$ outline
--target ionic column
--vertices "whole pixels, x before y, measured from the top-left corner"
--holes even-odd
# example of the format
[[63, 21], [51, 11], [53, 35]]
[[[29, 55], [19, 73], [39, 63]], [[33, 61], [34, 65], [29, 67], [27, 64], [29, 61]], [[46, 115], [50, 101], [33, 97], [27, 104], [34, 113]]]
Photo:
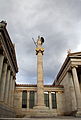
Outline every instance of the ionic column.
[[69, 83], [70, 95], [71, 104], [72, 108], [71, 107], [72, 111], [76, 111], [77, 109], [76, 98], [74, 86], [72, 76], [72, 75], [69, 71], [69, 82], [68, 80]]
[[72, 69], [73, 78], [75, 91], [77, 104], [77, 111], [81, 110], [81, 95], [79, 83], [76, 69], [76, 66], [73, 66]]
[[59, 92], [56, 92], [56, 96], [57, 104], [57, 111], [58, 115], [64, 114], [63, 113], [65, 109], [64, 110], [65, 105], [63, 93], [61, 91], [57, 91]]
[[7, 76], [7, 80], [5, 88], [5, 102], [7, 105], [8, 101], [8, 98], [9, 88], [10, 76], [10, 69], [8, 69]]
[[[18, 93], [18, 97], [17, 98], [19, 99], [16, 104], [17, 108], [20, 108], [18, 109], [22, 108], [22, 91], [18, 91], [17, 95]], [[16, 108], [16, 107], [15, 106], [15, 108]]]
[[19, 101], [19, 108], [22, 108], [22, 91], [20, 91], [19, 98], [20, 98]]
[[36, 106], [37, 102], [37, 92], [35, 92], [35, 99], [34, 103]]
[[29, 109], [29, 97], [30, 93], [31, 92], [27, 91], [27, 109]]
[[49, 108], [52, 109], [52, 103], [51, 92], [49, 92]]
[[0, 93], [0, 101], [4, 101], [5, 88], [6, 79], [7, 71], [7, 63], [4, 63], [3, 66], [1, 78], [1, 82]]
[[14, 102], [14, 97], [15, 85], [15, 76], [12, 81], [12, 89], [11, 102], [13, 108]]
[[9, 104], [11, 107], [11, 101], [12, 89], [12, 84], [13, 76], [11, 75], [9, 88]]
[[1, 77], [3, 65], [4, 56], [1, 54], [0, 55], [0, 87], [1, 85]]

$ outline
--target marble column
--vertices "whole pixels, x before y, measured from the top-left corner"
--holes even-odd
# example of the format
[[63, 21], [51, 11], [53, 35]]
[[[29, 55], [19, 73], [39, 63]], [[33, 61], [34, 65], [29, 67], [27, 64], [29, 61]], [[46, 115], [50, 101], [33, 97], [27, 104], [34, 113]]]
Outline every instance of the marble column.
[[5, 90], [5, 86], [7, 73], [7, 63], [4, 63], [3, 66], [1, 78], [1, 82], [0, 93], [0, 101], [4, 101]]
[[19, 102], [18, 105], [19, 103], [19, 108], [22, 108], [22, 91], [20, 91], [19, 96]]
[[57, 111], [58, 115], [62, 115], [64, 113], [65, 109], [64, 110], [65, 106], [65, 102], [64, 99], [65, 101], [63, 93], [61, 91], [57, 91], [59, 92], [56, 92], [56, 96], [57, 106]]
[[43, 74], [43, 56], [44, 48], [42, 48], [42, 43], [43, 45], [42, 39], [39, 37], [38, 36], [37, 43], [36, 53], [37, 57], [37, 106], [33, 108], [42, 109], [46, 108], [45, 104], [44, 103], [44, 87]]
[[1, 54], [0, 55], [0, 86], [1, 84], [1, 77], [3, 65], [4, 56]]
[[52, 109], [52, 101], [51, 92], [49, 92], [49, 109]]
[[14, 98], [15, 86], [15, 76], [12, 81], [12, 89], [11, 102], [13, 108], [14, 105]]
[[29, 101], [30, 91], [27, 91], [27, 109], [29, 109]]
[[70, 96], [71, 106], [72, 111], [76, 111], [77, 110], [76, 99], [75, 91], [73, 82], [72, 75], [69, 71], [69, 82], [68, 80], [69, 84], [70, 95], [69, 93]]
[[11, 102], [12, 92], [12, 84], [13, 76], [11, 75], [10, 79], [9, 92], [9, 102], [8, 100], [9, 106], [12, 106]]
[[7, 76], [7, 80], [5, 88], [5, 102], [7, 105], [8, 101], [8, 98], [9, 88], [10, 76], [10, 69], [8, 69]]
[[77, 108], [77, 116], [80, 112], [81, 115], [81, 95], [79, 83], [77, 73], [76, 66], [73, 66], [72, 69], [73, 78], [75, 91], [76, 96]]
[[43, 53], [39, 52], [37, 58], [37, 75], [38, 73], [37, 78], [38, 76], [37, 81], [37, 105], [39, 106], [43, 106], [44, 104], [44, 92], [43, 79], [43, 65], [42, 67], [43, 63], [42, 58], [42, 54]]
[[35, 92], [35, 99], [34, 103], [36, 106], [37, 102], [37, 92]]

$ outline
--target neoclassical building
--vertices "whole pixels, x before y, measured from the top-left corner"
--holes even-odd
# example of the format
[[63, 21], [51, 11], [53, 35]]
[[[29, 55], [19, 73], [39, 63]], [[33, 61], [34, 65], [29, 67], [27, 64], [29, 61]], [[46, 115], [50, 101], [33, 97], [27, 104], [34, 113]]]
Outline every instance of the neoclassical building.
[[9, 36], [8, 32], [6, 28], [6, 24], [7, 26], [6, 22], [2, 21], [1, 23], [0, 21], [0, 117], [15, 117], [15, 113], [13, 107], [14, 109], [14, 95], [15, 87], [16, 73], [18, 72], [18, 68], [16, 58], [14, 46]]
[[8, 32], [6, 28], [6, 22], [2, 21], [1, 23], [0, 21], [0, 117], [8, 118], [9, 117], [52, 117], [62, 115], [70, 115], [81, 116], [81, 52], [72, 53], [68, 53], [68, 54], [57, 76], [52, 85], [44, 85], [43, 82], [43, 62], [42, 58], [43, 56], [44, 48], [42, 48], [42, 44], [44, 43], [44, 39], [42, 37], [38, 37], [36, 44], [37, 66], [37, 84], [16, 84], [16, 74], [18, 71], [18, 69], [16, 57], [14, 45], [11, 40], [9, 36]]

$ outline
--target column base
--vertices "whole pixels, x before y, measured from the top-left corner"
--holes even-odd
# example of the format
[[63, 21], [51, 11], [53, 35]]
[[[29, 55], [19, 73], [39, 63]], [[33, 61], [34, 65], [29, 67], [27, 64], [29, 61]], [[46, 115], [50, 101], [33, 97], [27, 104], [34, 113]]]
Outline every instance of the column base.
[[81, 117], [81, 109], [78, 109], [75, 115], [77, 117]]
[[49, 108], [44, 105], [39, 106], [39, 105], [35, 106], [34, 105], [33, 109], [38, 110], [48, 110]]

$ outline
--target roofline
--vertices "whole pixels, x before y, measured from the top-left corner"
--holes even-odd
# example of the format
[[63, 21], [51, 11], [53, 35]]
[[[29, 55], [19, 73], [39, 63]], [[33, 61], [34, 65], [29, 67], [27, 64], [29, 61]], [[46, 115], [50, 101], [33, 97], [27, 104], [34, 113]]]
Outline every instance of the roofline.
[[[5, 21], [2, 21], [0, 22], [3, 25], [0, 27], [0, 31], [3, 34], [3, 37], [6, 37], [4, 39], [6, 39], [6, 40], [9, 39], [9, 43], [8, 44], [11, 44], [11, 46], [13, 46], [13, 48], [15, 52], [14, 46], [12, 42], [10, 37], [6, 28], [7, 24]], [[18, 72], [18, 65], [17, 65], [16, 54], [15, 54], [15, 57], [14, 60], [12, 59], [12, 62], [13, 62], [15, 68], [16, 74]], [[11, 52], [11, 51], [10, 51]], [[11, 54], [11, 53], [10, 53]], [[15, 63], [14, 63], [15, 62]]]
[[77, 52], [73, 53], [69, 53], [66, 58], [63, 64], [58, 73], [54, 82], [53, 81], [53, 86], [57, 80], [58, 82], [58, 80], [60, 76], [67, 64], [71, 57], [72, 58], [76, 58], [75, 57], [77, 58], [81, 58], [81, 56], [72, 56], [76, 54], [81, 54], [81, 52]]
[[68, 54], [63, 64], [58, 73], [54, 82], [53, 81], [53, 86], [58, 79], [63, 71], [63, 70], [68, 62], [69, 60], [69, 54]]
[[[16, 87], [37, 87], [37, 85], [35, 84], [16, 84]], [[63, 85], [44, 85], [44, 87], [59, 87], [63, 88]]]

